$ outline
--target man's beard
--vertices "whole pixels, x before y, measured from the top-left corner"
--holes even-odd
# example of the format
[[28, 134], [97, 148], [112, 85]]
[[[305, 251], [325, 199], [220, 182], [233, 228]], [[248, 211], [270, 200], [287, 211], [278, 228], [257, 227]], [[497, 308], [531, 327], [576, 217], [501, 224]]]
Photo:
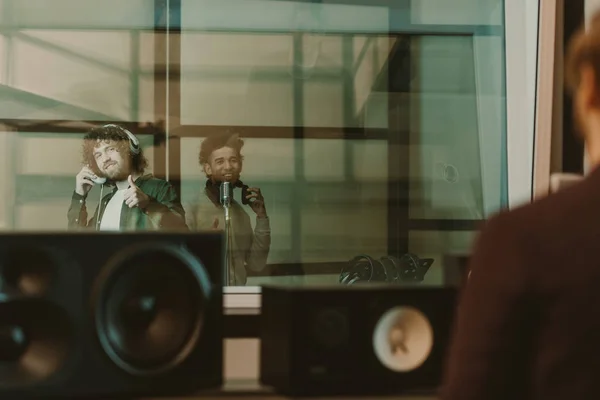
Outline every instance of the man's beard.
[[126, 180], [129, 174], [118, 164], [116, 164], [107, 171], [105, 170], [102, 171], [105, 176], [109, 179], [116, 182]]

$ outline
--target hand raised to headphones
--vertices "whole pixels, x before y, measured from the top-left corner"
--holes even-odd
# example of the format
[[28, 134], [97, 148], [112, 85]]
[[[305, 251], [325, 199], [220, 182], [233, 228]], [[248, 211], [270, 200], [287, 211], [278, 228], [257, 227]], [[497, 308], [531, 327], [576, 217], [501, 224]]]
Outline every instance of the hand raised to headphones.
[[128, 175], [129, 188], [125, 190], [124, 195], [124, 200], [125, 204], [129, 206], [129, 208], [138, 207], [142, 209], [145, 209], [149, 203], [150, 199], [148, 195], [147, 195], [135, 184], [131, 175]]
[[251, 187], [247, 189], [248, 194], [246, 195], [246, 199], [250, 201], [250, 206], [259, 218], [266, 218], [267, 214], [265, 205], [264, 198], [260, 189], [255, 187]]

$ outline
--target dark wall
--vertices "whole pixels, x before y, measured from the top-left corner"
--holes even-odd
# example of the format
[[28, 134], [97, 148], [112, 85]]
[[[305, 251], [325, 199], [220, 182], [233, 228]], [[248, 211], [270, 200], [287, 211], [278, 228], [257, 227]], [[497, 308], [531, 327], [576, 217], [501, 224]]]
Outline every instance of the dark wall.
[[[584, 170], [584, 151], [582, 142], [579, 140], [574, 129], [573, 106], [572, 98], [569, 93], [565, 92], [564, 96], [563, 121], [563, 131], [562, 170], [565, 172], [577, 173], [582, 174]], [[584, 22], [584, 0], [565, 0], [563, 5], [564, 9], [564, 33], [563, 37], [565, 51], [571, 38]]]

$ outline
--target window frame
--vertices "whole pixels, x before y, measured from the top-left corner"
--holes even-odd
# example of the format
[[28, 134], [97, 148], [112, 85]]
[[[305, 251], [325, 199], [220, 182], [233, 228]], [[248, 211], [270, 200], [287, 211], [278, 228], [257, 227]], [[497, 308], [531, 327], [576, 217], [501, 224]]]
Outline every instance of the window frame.
[[[154, 29], [155, 50], [154, 93], [154, 121], [164, 121], [164, 126], [144, 125], [144, 121], [109, 121], [101, 120], [79, 121], [45, 121], [21, 119], [0, 119], [0, 124], [12, 132], [76, 133], [80, 134], [94, 124], [119, 123], [141, 135], [152, 135], [154, 139], [154, 171], [157, 176], [169, 180], [180, 190], [179, 174], [180, 138], [198, 130], [214, 132], [219, 127], [201, 126], [183, 126], [179, 123], [181, 74], [179, 68], [181, 61], [181, 0], [155, 0], [154, 5], [155, 24]], [[536, 187], [543, 187], [547, 168], [544, 167], [547, 144], [547, 130], [542, 129], [551, 118], [548, 114], [548, 105], [543, 103], [546, 97], [540, 95], [545, 86], [552, 85], [544, 69], [554, 63], [548, 61], [555, 56], [547, 44], [554, 35], [556, 28], [556, 0], [547, 3], [538, 4], [540, 16], [538, 62], [536, 69], [538, 74], [535, 148]], [[409, 219], [407, 206], [399, 200], [394, 205], [392, 200], [389, 205], [390, 220], [395, 222], [389, 226], [389, 254], [406, 252], [408, 248], [408, 232], [423, 230], [453, 231], [460, 230], [476, 230], [484, 220], [459, 220]], [[390, 22], [403, 28], [388, 32], [389, 35], [452, 35], [499, 34], [505, 39], [505, 25], [495, 27], [472, 25], [418, 25], [410, 23], [410, 0], [394, 5], [390, 12]], [[226, 308], [239, 309], [260, 307], [260, 287], [230, 287], [224, 289], [224, 303]], [[358, 129], [339, 128], [295, 127], [293, 138], [319, 138], [328, 139], [341, 136], [348, 139], [373, 138]], [[408, 152], [402, 153], [402, 142], [391, 142], [390, 138], [375, 134], [382, 140], [388, 140], [390, 151], [389, 160], [399, 160], [399, 164], [389, 165], [390, 171], [408, 170]], [[246, 137], [273, 137], [276, 127], [239, 127]], [[407, 182], [390, 182], [390, 193], [400, 193], [408, 188]], [[335, 1], [336, 4], [356, 4], [355, 0]], [[383, 0], [369, 4], [387, 6], [391, 2]], [[511, 183], [510, 176], [507, 183], [510, 189]], [[157, 68], [166, 63], [165, 68]]]
[[[409, 171], [408, 135], [389, 135], [388, 131], [406, 132], [410, 123], [407, 112], [401, 119], [390, 117], [391, 128], [383, 129], [343, 128], [290, 126], [222, 126], [181, 124], [179, 116], [181, 97], [181, 19], [175, 19], [169, 41], [169, 70], [176, 79], [170, 81], [168, 100], [172, 116], [167, 130], [172, 136], [172, 144], [169, 148], [169, 162], [170, 180], [179, 192], [181, 183], [177, 178], [181, 176], [180, 153], [180, 146], [175, 143], [184, 137], [203, 137], [210, 133], [233, 129], [245, 138], [316, 139], [325, 139], [340, 138], [351, 140], [386, 140], [388, 144], [388, 170], [396, 175], [398, 171]], [[410, 218], [408, 204], [401, 194], [409, 192], [409, 181], [390, 181], [387, 193], [396, 193], [396, 201], [388, 201], [389, 220], [394, 222], [388, 224], [388, 254], [399, 255], [408, 252], [408, 237], [410, 231], [470, 231], [478, 229], [484, 220], [470, 219], [442, 219]], [[404, 29], [387, 32], [388, 36], [433, 36], [448, 35], [469, 37], [473, 38], [477, 35], [495, 35], [504, 36], [502, 26], [459, 25], [420, 25], [410, 23], [410, 16], [403, 7], [390, 8], [390, 25], [400, 25]], [[257, 306], [260, 302], [256, 296], [260, 296], [260, 286], [227, 287], [225, 305], [235, 307], [247, 300], [249, 309]], [[269, 264], [270, 270], [274, 272], [289, 268], [292, 264]], [[298, 54], [301, 47], [300, 37], [294, 36], [294, 54]], [[297, 263], [304, 269], [320, 263]], [[339, 262], [333, 266], [337, 274], [345, 262]], [[291, 32], [268, 30], [260, 33], [278, 33], [291, 34]], [[360, 32], [361, 35], [381, 35], [381, 32]], [[283, 137], [277, 132], [293, 131], [292, 135]], [[302, 99], [302, 88], [296, 86], [295, 91], [300, 93], [298, 98]], [[173, 14], [179, 18], [182, 13], [174, 9]], [[181, 3], [177, 0], [172, 6], [180, 8]], [[398, 120], [403, 120], [402, 126], [395, 126]], [[301, 164], [295, 171], [303, 169]], [[339, 34], [353, 37], [343, 32]], [[296, 245], [299, 238], [295, 238]]]
[[[172, 21], [175, 27], [169, 39], [169, 70], [178, 78], [170, 84], [168, 100], [170, 104], [171, 115], [176, 114], [176, 118], [171, 118], [167, 131], [176, 136], [173, 143], [183, 137], [198, 137], [221, 130], [234, 128], [245, 138], [282, 138], [277, 132], [293, 129], [292, 139], [323, 139], [340, 138], [357, 140], [379, 138], [388, 141], [390, 171], [409, 171], [408, 144], [395, 140], [401, 135], [386, 135], [387, 131], [366, 135], [363, 129], [315, 127], [279, 127], [183, 125], [179, 123], [181, 76], [180, 66], [181, 62], [181, 19]], [[388, 203], [389, 220], [395, 222], [388, 225], [389, 235], [388, 254], [402, 254], [408, 251], [408, 236], [410, 231], [428, 230], [447, 231], [468, 231], [477, 230], [484, 220], [438, 219], [410, 219], [408, 204], [403, 203], [402, 196], [396, 195], [397, 201]], [[413, 35], [417, 36], [434, 35], [456, 35], [474, 37], [479, 34], [495, 34], [504, 37], [504, 30], [502, 26], [450, 25], [414, 25], [409, 22], [410, 15], [405, 11], [411, 8], [408, 0], [404, 5], [391, 9], [390, 16], [394, 23], [403, 25], [404, 29], [387, 32], [389, 36]], [[261, 293], [261, 286], [224, 287], [224, 309], [260, 311]], [[180, 146], [170, 146], [168, 169], [174, 177], [181, 177], [180, 154]], [[389, 193], [408, 193], [410, 183], [406, 182], [389, 182]], [[301, 45], [296, 36], [294, 44], [296, 55]], [[171, 182], [180, 190], [180, 182], [173, 178]], [[404, 130], [409, 124], [408, 118], [404, 118]], [[182, 6], [178, 1], [173, 3], [176, 8]], [[181, 13], [177, 10], [173, 14], [180, 17]], [[269, 31], [269, 33], [291, 33]], [[394, 127], [401, 131], [403, 127]], [[282, 268], [289, 267], [286, 263]], [[374, 34], [382, 35], [380, 31]]]

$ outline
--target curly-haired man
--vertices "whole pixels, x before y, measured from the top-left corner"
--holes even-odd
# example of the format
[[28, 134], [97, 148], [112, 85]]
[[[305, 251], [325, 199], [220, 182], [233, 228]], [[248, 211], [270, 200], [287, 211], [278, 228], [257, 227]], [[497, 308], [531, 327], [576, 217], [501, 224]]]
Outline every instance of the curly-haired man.
[[[242, 170], [243, 159], [241, 152], [244, 142], [237, 134], [228, 133], [211, 136], [203, 140], [199, 154], [199, 163], [207, 177], [206, 183], [202, 188], [200, 195], [186, 210], [187, 224], [191, 230], [221, 229], [224, 225], [224, 212], [220, 200], [219, 189], [222, 182], [229, 181], [235, 188], [245, 188], [239, 177]], [[246, 268], [256, 271], [260, 271], [265, 267], [271, 244], [270, 224], [265, 205], [264, 198], [259, 188], [247, 187], [241, 191], [241, 196], [245, 196], [241, 204], [237, 201], [233, 200], [230, 210], [231, 214], [231, 223], [232, 241], [231, 248], [234, 285], [245, 285], [247, 280], [247, 273]], [[247, 205], [256, 214], [256, 223], [253, 231], [250, 218], [244, 208], [243, 203], [248, 203]]]

